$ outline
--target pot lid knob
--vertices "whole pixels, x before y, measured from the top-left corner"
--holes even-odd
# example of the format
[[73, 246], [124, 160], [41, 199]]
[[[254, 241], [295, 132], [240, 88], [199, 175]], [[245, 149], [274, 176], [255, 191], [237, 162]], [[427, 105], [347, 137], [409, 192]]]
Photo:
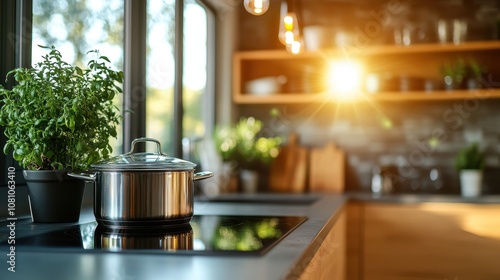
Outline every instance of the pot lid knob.
[[156, 143], [157, 149], [157, 154], [163, 155], [167, 155], [162, 152], [162, 151], [160, 142], [153, 138], [144, 137], [135, 139], [131, 142], [131, 148], [129, 152], [124, 155], [129, 155], [134, 153], [135, 147], [136, 144], [138, 143], [145, 142], [143, 143], [150, 141], [148, 142], [152, 142]]

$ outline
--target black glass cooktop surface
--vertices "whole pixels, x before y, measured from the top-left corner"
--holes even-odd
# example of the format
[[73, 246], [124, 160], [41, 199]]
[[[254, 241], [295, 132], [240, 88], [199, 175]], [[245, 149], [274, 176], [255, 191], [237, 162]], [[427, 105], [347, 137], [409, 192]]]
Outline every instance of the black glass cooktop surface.
[[85, 250], [97, 252], [155, 253], [164, 254], [246, 254], [263, 255], [306, 220], [306, 217], [288, 216], [230, 216], [208, 215], [194, 215], [189, 225], [167, 230], [157, 231], [152, 230], [142, 231], [130, 231], [106, 229], [99, 226], [93, 222], [72, 226], [68, 228], [17, 239], [16, 246], [40, 250]]

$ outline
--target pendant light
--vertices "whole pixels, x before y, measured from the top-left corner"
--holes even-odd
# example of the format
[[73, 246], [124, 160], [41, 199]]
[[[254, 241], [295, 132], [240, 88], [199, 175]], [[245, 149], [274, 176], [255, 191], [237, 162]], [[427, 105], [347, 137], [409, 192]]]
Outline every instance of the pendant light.
[[300, 30], [296, 14], [294, 9], [292, 0], [288, 1], [287, 0], [283, 0], [281, 4], [280, 11], [280, 18], [278, 38], [281, 43], [286, 46], [286, 48], [290, 53], [297, 54], [301, 52], [303, 48], [303, 45], [301, 37]]
[[291, 44], [286, 45], [286, 50], [290, 53], [295, 54], [299, 54], [303, 52], [304, 46], [303, 40], [300, 38], [291, 43]]
[[263, 14], [269, 9], [270, 1], [271, 0], [244, 0], [244, 7], [250, 14], [258, 16]]

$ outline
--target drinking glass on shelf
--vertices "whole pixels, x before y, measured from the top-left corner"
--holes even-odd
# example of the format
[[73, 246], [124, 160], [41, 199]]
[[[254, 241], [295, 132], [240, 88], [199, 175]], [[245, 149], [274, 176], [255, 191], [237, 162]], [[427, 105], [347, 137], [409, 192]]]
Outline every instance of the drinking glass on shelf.
[[453, 22], [453, 43], [456, 44], [460, 44], [465, 42], [467, 31], [467, 21], [463, 19], [454, 19]]
[[414, 30], [414, 26], [409, 23], [406, 23], [394, 29], [394, 41], [396, 45], [408, 46], [412, 44], [412, 40], [414, 40], [413, 36]]
[[467, 27], [468, 25], [466, 19], [454, 19], [450, 20], [444, 19], [439, 19], [437, 25], [438, 39], [440, 43], [447, 43], [452, 42], [455, 44], [460, 44], [465, 42], [467, 33]]
[[444, 19], [439, 19], [437, 25], [437, 29], [439, 43], [447, 43], [449, 40], [450, 33], [450, 29], [448, 21]]

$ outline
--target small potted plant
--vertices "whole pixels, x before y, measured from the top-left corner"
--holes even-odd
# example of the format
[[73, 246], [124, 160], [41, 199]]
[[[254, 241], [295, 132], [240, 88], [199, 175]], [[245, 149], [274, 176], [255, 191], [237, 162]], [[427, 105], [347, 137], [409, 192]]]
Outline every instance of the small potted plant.
[[62, 54], [54, 47], [39, 47], [49, 50], [40, 63], [35, 64], [33, 68], [17, 68], [7, 73], [7, 79], [13, 77], [17, 84], [10, 90], [0, 87], [0, 100], [4, 103], [0, 115], [0, 125], [4, 126], [7, 140], [3, 150], [6, 154], [12, 153], [14, 158], [24, 169], [23, 174], [27, 182], [32, 218], [34, 222], [73, 222], [78, 220], [83, 196], [84, 182], [67, 176], [67, 171], [79, 171], [88, 169], [91, 164], [109, 156], [112, 151], [108, 138], [117, 136], [116, 127], [122, 119], [118, 109], [113, 103], [114, 96], [122, 91], [120, 85], [123, 80], [123, 72], [112, 70], [108, 65], [109, 59], [94, 50], [88, 53], [96, 55], [96, 59], [88, 61], [88, 69], [81, 69], [62, 60]]
[[454, 61], [445, 63], [441, 67], [441, 71], [444, 81], [446, 90], [465, 89], [476, 89], [481, 87], [481, 80], [486, 72], [486, 68], [481, 64], [474, 60], [468, 60], [461, 58]]
[[484, 75], [487, 71], [485, 66], [474, 60], [470, 60], [468, 66], [467, 88], [470, 89], [477, 89], [482, 87], [481, 82], [484, 77]]
[[462, 89], [465, 88], [465, 82], [467, 74], [467, 65], [465, 59], [457, 59], [456, 61], [452, 62], [445, 63], [441, 68], [441, 72], [444, 80], [445, 88], [448, 90]]
[[460, 150], [458, 154], [455, 159], [455, 169], [459, 172], [460, 180], [461, 192], [462, 196], [469, 197], [473, 197], [481, 195], [481, 188], [483, 175], [483, 171], [485, 164], [484, 155], [479, 149], [477, 143], [474, 143]]
[[[280, 137], [266, 137], [259, 135], [262, 133], [263, 123], [253, 117], [246, 117], [240, 119], [238, 123], [232, 126], [217, 127], [215, 135], [215, 144], [224, 162], [236, 162], [239, 169], [244, 192], [255, 192], [257, 188], [258, 178], [258, 174], [255, 170], [270, 163], [274, 159], [279, 155], [279, 148], [282, 141]], [[245, 184], [245, 182], [254, 182], [251, 184]]]

